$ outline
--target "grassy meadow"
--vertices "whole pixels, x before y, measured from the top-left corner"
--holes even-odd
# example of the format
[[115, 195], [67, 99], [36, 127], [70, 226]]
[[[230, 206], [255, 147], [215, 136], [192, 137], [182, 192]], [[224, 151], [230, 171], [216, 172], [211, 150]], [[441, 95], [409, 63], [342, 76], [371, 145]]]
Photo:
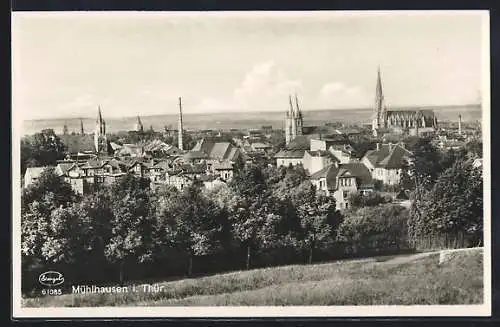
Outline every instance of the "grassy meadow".
[[66, 294], [59, 296], [48, 296], [37, 298], [23, 299], [23, 306], [28, 307], [149, 306], [209, 306], [270, 305], [276, 306], [295, 305], [400, 305], [481, 304], [483, 300], [483, 252], [481, 247], [457, 252], [444, 262], [439, 264], [439, 252], [369, 258], [367, 259], [338, 261], [330, 263], [307, 265], [297, 265], [241, 271], [210, 276], [162, 283], [157, 283], [164, 288], [158, 292], [145, 292], [136, 284], [140, 291], [116, 294]]

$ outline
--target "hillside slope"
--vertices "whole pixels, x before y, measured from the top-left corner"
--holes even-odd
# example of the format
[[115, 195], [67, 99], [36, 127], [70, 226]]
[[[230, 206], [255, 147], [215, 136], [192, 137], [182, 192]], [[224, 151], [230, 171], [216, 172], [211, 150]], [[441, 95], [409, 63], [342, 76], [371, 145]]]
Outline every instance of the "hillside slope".
[[401, 305], [424, 304], [479, 304], [483, 302], [483, 248], [457, 250], [440, 263], [440, 253], [436, 252], [399, 256], [340, 261], [331, 263], [310, 265], [298, 265], [233, 272], [206, 277], [154, 284], [163, 288], [154, 292], [137, 284], [135, 290], [118, 294], [71, 294], [23, 300], [23, 305], [29, 307], [96, 306], [176, 306], [189, 305], [202, 306], [225, 305]]

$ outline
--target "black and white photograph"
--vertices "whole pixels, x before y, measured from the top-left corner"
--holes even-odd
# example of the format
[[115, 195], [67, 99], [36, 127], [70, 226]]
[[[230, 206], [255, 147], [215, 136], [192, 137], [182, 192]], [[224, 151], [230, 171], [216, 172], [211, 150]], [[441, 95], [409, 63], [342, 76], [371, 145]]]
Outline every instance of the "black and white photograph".
[[491, 217], [489, 16], [487, 11], [212, 11], [203, 12], [129, 11], [78, 11], [70, 12], [13, 12], [11, 16], [12, 70], [13, 317], [140, 317], [477, 316], [491, 316]]

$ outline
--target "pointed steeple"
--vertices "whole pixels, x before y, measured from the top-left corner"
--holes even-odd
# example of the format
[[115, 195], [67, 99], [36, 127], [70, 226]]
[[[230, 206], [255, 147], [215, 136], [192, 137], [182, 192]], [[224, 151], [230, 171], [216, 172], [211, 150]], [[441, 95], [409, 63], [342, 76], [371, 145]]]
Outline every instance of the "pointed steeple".
[[293, 96], [289, 95], [289, 104], [290, 106], [289, 111], [287, 115], [288, 115], [292, 118], [294, 118], [295, 117], [294, 112], [294, 110], [292, 101], [292, 97]]
[[99, 104], [98, 107], [98, 114], [97, 121], [95, 122], [101, 123], [103, 121], [102, 117], [101, 108]]
[[84, 130], [83, 119], [80, 119], [80, 131], [81, 135], [84, 135], [85, 134]]
[[135, 129], [138, 132], [143, 132], [144, 128], [139, 115], [137, 117], [137, 121]]
[[179, 104], [179, 110], [178, 129], [178, 146], [179, 150], [183, 151], [183, 125], [182, 106], [182, 98], [180, 97], [178, 98]]
[[297, 93], [295, 93], [295, 97], [296, 109], [296, 117], [301, 118], [302, 116], [301, 109], [300, 111], [299, 105]]
[[372, 130], [374, 131], [374, 135], [377, 135], [376, 131], [377, 129], [386, 127], [386, 114], [384, 104], [384, 98], [382, 88], [381, 75], [380, 70], [380, 66], [378, 66], [377, 71], [376, 91], [375, 100], [375, 104], [373, 113]]
[[380, 67], [381, 66], [378, 66], [377, 73], [376, 92], [376, 100], [382, 102], [384, 97], [383, 95], [381, 78]]

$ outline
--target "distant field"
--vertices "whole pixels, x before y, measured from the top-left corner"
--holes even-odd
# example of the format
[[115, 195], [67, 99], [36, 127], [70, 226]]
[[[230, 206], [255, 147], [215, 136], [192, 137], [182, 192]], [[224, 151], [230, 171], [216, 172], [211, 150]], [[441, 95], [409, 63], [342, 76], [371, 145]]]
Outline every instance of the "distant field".
[[[229, 113], [185, 114], [183, 122], [186, 129], [228, 129], [232, 128], [243, 129], [259, 128], [263, 125], [270, 125], [276, 129], [283, 129], [285, 107], [282, 111], [266, 112], [245, 112]], [[372, 109], [346, 109], [324, 110], [310, 110], [304, 109], [304, 124], [308, 126], [321, 125], [328, 122], [367, 123], [371, 122]], [[62, 133], [64, 124], [67, 124], [70, 133], [80, 131], [80, 117], [61, 119], [28, 120], [23, 122], [22, 134], [33, 134], [47, 128], [53, 129], [58, 133]], [[481, 107], [475, 105], [453, 106], [427, 107], [433, 109], [437, 116], [439, 121], [447, 120], [452, 121], [458, 121], [458, 114], [461, 114], [463, 122], [481, 120]], [[157, 131], [162, 131], [166, 125], [177, 129], [177, 109], [171, 108], [167, 111], [174, 114], [140, 117], [145, 128], [153, 127]], [[132, 129], [137, 120], [137, 117], [107, 118], [105, 108], [103, 114], [108, 132], [127, 131]], [[83, 118], [84, 129], [88, 133], [92, 133], [95, 126], [95, 118], [98, 109], [89, 108], [88, 116]], [[389, 108], [397, 110], [406, 108]]]
[[135, 293], [108, 294], [66, 295], [22, 300], [24, 307], [101, 306], [172, 306], [279, 305], [354, 305], [479, 304], [483, 303], [483, 252], [480, 247], [456, 252], [445, 262], [439, 264], [439, 252], [342, 261], [323, 264], [286, 266], [229, 273], [200, 278], [160, 283], [164, 290], [156, 293], [139, 291]]

